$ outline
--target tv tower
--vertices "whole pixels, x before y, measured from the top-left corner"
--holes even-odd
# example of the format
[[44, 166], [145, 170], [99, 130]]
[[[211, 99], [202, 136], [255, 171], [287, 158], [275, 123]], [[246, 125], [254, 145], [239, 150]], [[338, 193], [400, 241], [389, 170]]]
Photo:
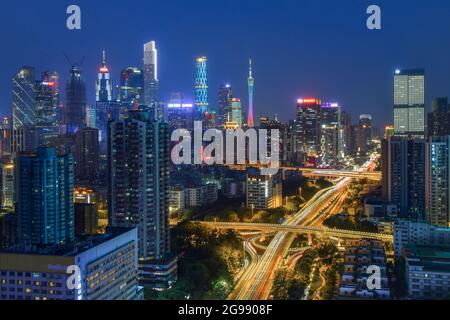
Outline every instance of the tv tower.
[[252, 75], [252, 61], [250, 58], [249, 63], [249, 68], [248, 87], [249, 100], [248, 111], [248, 121], [247, 123], [249, 128], [253, 128], [254, 127], [253, 110], [253, 97], [254, 83], [254, 79]]

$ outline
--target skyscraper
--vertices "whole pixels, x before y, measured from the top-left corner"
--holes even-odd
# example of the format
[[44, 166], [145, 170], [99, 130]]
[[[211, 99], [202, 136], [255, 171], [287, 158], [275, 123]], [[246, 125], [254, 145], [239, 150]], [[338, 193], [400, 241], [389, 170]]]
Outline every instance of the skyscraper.
[[168, 124], [155, 120], [157, 116], [148, 111], [132, 110], [126, 119], [110, 122], [108, 132], [108, 187], [109, 221], [111, 226], [128, 227], [137, 226], [139, 242], [138, 248], [140, 269], [140, 282], [145, 285], [160, 289], [168, 287], [176, 278], [176, 261], [170, 255], [169, 228], [168, 184], [169, 172], [169, 135]]
[[95, 128], [84, 128], [77, 131], [75, 135], [75, 146], [74, 150], [75, 170], [75, 179], [77, 183], [88, 183], [92, 184], [98, 177], [99, 163], [99, 130]]
[[233, 97], [233, 93], [231, 85], [227, 84], [223, 84], [219, 87], [218, 98], [218, 104], [217, 123], [219, 126], [223, 126], [228, 120], [229, 114], [231, 110], [231, 106]]
[[121, 108], [131, 109], [133, 105], [136, 99], [139, 103], [144, 103], [144, 79], [143, 72], [141, 69], [134, 67], [128, 67], [121, 71], [119, 92], [119, 97]]
[[450, 110], [448, 100], [448, 98], [437, 98], [432, 101], [432, 112], [428, 113], [427, 126], [427, 137], [436, 137], [450, 135]]
[[34, 89], [35, 83], [35, 71], [34, 67], [24, 66], [19, 71], [13, 79], [13, 127], [17, 128], [24, 125], [31, 126], [35, 124], [35, 93]]
[[297, 143], [297, 152], [300, 152], [314, 154], [318, 152], [320, 148], [321, 103], [321, 100], [313, 98], [306, 99], [298, 99], [297, 106], [297, 127], [296, 131]]
[[144, 100], [144, 104], [149, 105], [159, 103], [158, 91], [159, 87], [158, 75], [157, 52], [154, 40], [144, 44], [144, 92], [145, 96]]
[[425, 140], [411, 137], [393, 136], [382, 140], [382, 189], [384, 200], [397, 206], [400, 217], [415, 219], [423, 219], [425, 215]]
[[20, 154], [17, 161], [16, 181], [16, 188], [19, 240], [21, 244], [47, 245], [70, 242], [74, 240], [74, 217], [73, 194], [74, 183], [73, 160], [72, 155], [57, 155], [54, 148], [39, 147], [36, 153], [24, 153]]
[[96, 86], [96, 102], [108, 102], [112, 100], [112, 82], [110, 78], [109, 68], [106, 63], [106, 54], [104, 50], [102, 53], [102, 63], [97, 77]]
[[87, 105], [86, 90], [86, 86], [85, 82], [82, 77], [81, 67], [77, 65], [73, 65], [70, 71], [70, 75], [66, 87], [66, 122], [67, 132], [71, 133], [75, 133], [79, 129], [85, 127], [85, 114]]
[[395, 135], [412, 136], [424, 137], [425, 113], [425, 75], [424, 70], [396, 70], [394, 77], [394, 125]]
[[96, 82], [96, 105], [90, 109], [86, 109], [91, 111], [92, 115], [87, 115], [87, 119], [91, 118], [91, 121], [87, 121], [86, 125], [99, 130], [99, 138], [102, 154], [106, 154], [107, 124], [109, 120], [115, 120], [119, 118], [120, 112], [120, 103], [113, 99], [113, 84], [110, 78], [110, 71], [106, 61], [106, 54], [103, 50], [102, 59], [102, 63], [100, 67]]
[[356, 145], [358, 153], [362, 156], [366, 156], [370, 150], [372, 146], [372, 115], [360, 115], [358, 126], [356, 132]]
[[428, 222], [434, 225], [446, 227], [450, 226], [450, 136], [443, 137], [432, 137], [427, 144], [426, 155], [426, 215]]
[[207, 57], [203, 56], [196, 59], [196, 65], [195, 88], [195, 101], [196, 111], [199, 116], [203, 116], [204, 113], [208, 111], [209, 106], [208, 99], [208, 88], [207, 65]]
[[248, 120], [247, 124], [249, 128], [253, 128], [254, 127], [253, 108], [253, 103], [254, 83], [254, 79], [252, 75], [252, 61], [250, 58], [249, 63], [249, 68], [248, 87], [249, 100], [248, 113]]
[[59, 132], [59, 122], [57, 116], [59, 102], [58, 75], [56, 72], [43, 72], [41, 81], [36, 81], [35, 86], [35, 124], [38, 135], [38, 140], [39, 144], [45, 144], [49, 142], [51, 138], [58, 136]]
[[242, 110], [241, 100], [238, 98], [233, 98], [232, 101], [231, 107], [231, 111], [230, 118], [231, 122], [237, 123], [239, 127], [242, 127], [243, 123]]

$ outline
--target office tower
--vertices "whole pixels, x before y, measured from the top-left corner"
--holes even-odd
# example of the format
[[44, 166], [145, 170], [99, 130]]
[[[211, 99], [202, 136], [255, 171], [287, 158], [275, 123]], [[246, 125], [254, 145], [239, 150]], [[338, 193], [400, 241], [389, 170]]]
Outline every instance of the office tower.
[[297, 141], [297, 152], [312, 154], [316, 154], [319, 150], [320, 146], [321, 102], [319, 99], [311, 98], [306, 99], [299, 99], [297, 103], [297, 127], [296, 131]]
[[75, 133], [79, 129], [85, 127], [85, 115], [87, 103], [86, 92], [86, 86], [85, 82], [82, 77], [81, 67], [77, 65], [73, 65], [70, 71], [70, 75], [66, 87], [66, 129], [67, 133]]
[[143, 72], [141, 69], [134, 67], [128, 67], [128, 68], [121, 70], [120, 85], [119, 92], [120, 90], [119, 98], [121, 106], [122, 107], [128, 110], [132, 108], [134, 101], [136, 100], [140, 103], [144, 103], [144, 79]]
[[35, 82], [35, 71], [34, 67], [23, 66], [13, 79], [13, 127], [16, 128], [26, 125], [31, 126], [35, 124], [35, 92], [34, 88]]
[[203, 56], [196, 59], [196, 65], [195, 88], [195, 103], [196, 111], [199, 117], [202, 117], [205, 112], [209, 111], [208, 94], [208, 88], [207, 65], [207, 57]]
[[384, 132], [384, 138], [386, 139], [394, 135], [395, 134], [394, 127], [391, 125], [387, 125], [386, 127], [385, 125]]
[[231, 118], [231, 122], [235, 122], [240, 127], [242, 127], [243, 123], [242, 110], [241, 100], [238, 98], [234, 98], [232, 99], [231, 110], [231, 115], [230, 113]]
[[395, 135], [424, 137], [424, 133], [425, 117], [424, 113], [425, 107], [425, 75], [424, 70], [396, 70], [394, 77], [394, 125]]
[[426, 160], [426, 218], [431, 224], [446, 227], [450, 226], [450, 136], [443, 137], [432, 137], [427, 144], [425, 162]]
[[73, 156], [69, 154], [65, 155], [57, 155], [55, 148], [39, 147], [36, 153], [21, 153], [17, 159], [16, 184], [16, 191], [19, 238], [20, 243], [24, 245], [47, 245], [72, 242], [74, 238], [74, 221], [73, 190], [74, 186], [73, 175]]
[[39, 144], [38, 137], [38, 133], [34, 126], [21, 126], [13, 129], [12, 134], [12, 158], [15, 159], [18, 153], [23, 151], [27, 152], [31, 152], [35, 151]]
[[74, 150], [75, 170], [75, 181], [77, 184], [84, 183], [91, 183], [95, 182], [98, 176], [99, 164], [99, 130], [95, 128], [84, 128], [77, 131], [75, 135], [75, 146]]
[[[108, 228], [107, 232], [101, 235], [90, 237], [86, 240], [69, 244], [64, 246], [56, 245], [31, 251], [24, 247], [15, 247], [5, 252], [0, 253], [0, 273], [2, 277], [0, 284], [0, 300], [143, 300], [143, 289], [137, 286], [137, 232], [136, 228], [130, 229]], [[69, 266], [78, 266], [80, 271], [81, 288], [69, 290], [67, 284], [72, 283], [71, 273], [67, 271]]]
[[9, 160], [11, 156], [12, 128], [12, 119], [9, 117], [3, 117], [2, 121], [0, 124], [0, 160]]
[[74, 203], [74, 211], [75, 235], [93, 235], [97, 234], [98, 230], [98, 211], [97, 204], [93, 203]]
[[[326, 102], [321, 105], [321, 152], [324, 156], [326, 152], [326, 157], [328, 160], [335, 161], [339, 158], [344, 158], [344, 133], [343, 126], [342, 107], [338, 103], [334, 102]], [[327, 137], [323, 138], [323, 134], [327, 134]], [[331, 148], [329, 149], [324, 145], [327, 145]]]
[[154, 40], [144, 44], [144, 96], [144, 104], [149, 105], [155, 104], [159, 103], [158, 88], [159, 90], [158, 70], [157, 57], [157, 51]]
[[129, 112], [128, 117], [122, 120], [110, 122], [108, 129], [108, 185], [109, 225], [125, 227], [138, 226], [139, 247], [140, 282], [144, 285], [159, 289], [168, 288], [176, 278], [176, 260], [170, 256], [169, 227], [168, 184], [169, 172], [169, 145], [170, 137], [167, 123], [156, 121], [155, 115], [147, 111], [139, 110], [135, 106], [135, 110]]
[[219, 126], [223, 126], [228, 120], [229, 122], [229, 114], [231, 111], [231, 106], [233, 97], [233, 93], [231, 85], [227, 84], [223, 84], [219, 87], [218, 98], [218, 104], [217, 121], [217, 125]]
[[51, 138], [59, 135], [59, 124], [57, 116], [59, 101], [58, 76], [57, 72], [50, 72], [48, 71], [43, 73], [40, 81], [36, 81], [35, 86], [35, 127], [37, 131], [39, 144], [47, 144]]
[[249, 170], [246, 177], [246, 207], [256, 210], [264, 210], [276, 208], [282, 206], [282, 187], [280, 175], [262, 175], [257, 171]]
[[360, 156], [366, 156], [367, 154], [372, 148], [372, 119], [371, 115], [361, 115], [360, 117], [358, 126], [356, 134], [356, 144], [357, 150]]
[[184, 129], [193, 130], [193, 104], [185, 102], [183, 97], [181, 93], [175, 93], [171, 95], [171, 99], [167, 105], [167, 108], [169, 128], [172, 131], [178, 129]]
[[383, 196], [385, 201], [394, 204], [398, 207], [400, 217], [415, 219], [423, 219], [425, 215], [425, 140], [415, 138], [394, 136], [382, 141], [382, 188]]
[[341, 118], [342, 134], [343, 146], [342, 151], [345, 157], [346, 156], [350, 154], [350, 150], [351, 138], [350, 139], [351, 132], [352, 118], [349, 112], [342, 110], [341, 113]]
[[2, 208], [10, 208], [10, 209], [14, 208], [14, 163], [10, 162], [1, 165], [2, 184], [1, 189], [2, 194], [1, 203]]
[[437, 98], [432, 101], [432, 112], [428, 113], [427, 126], [427, 137], [438, 137], [443, 136], [450, 135], [450, 110], [448, 102], [448, 98]]
[[254, 83], [254, 79], [252, 73], [252, 61], [250, 58], [249, 63], [249, 68], [248, 87], [249, 100], [248, 113], [248, 120], [247, 124], [249, 128], [254, 128], [253, 103]]
[[279, 137], [279, 159], [285, 161], [287, 160], [288, 148], [287, 144], [288, 138], [288, 126], [283, 123], [276, 118], [272, 120], [268, 117], [260, 117], [260, 124], [259, 128], [267, 130], [268, 144], [267, 143], [268, 149], [268, 155], [272, 154], [271, 153], [271, 134], [272, 134], [271, 130], [278, 130], [279, 134], [278, 139]]

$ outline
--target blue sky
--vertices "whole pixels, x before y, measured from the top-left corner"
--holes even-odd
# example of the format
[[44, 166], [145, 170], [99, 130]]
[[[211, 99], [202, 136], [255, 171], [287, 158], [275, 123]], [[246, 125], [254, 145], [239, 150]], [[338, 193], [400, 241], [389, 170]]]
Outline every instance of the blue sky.
[[[427, 108], [434, 97], [450, 95], [450, 2], [443, 0], [413, 1], [400, 0], [380, 1], [350, 0], [341, 1], [321, 0], [175, 0], [152, 1], [144, 0], [110, 1], [98, 0], [2, 1], [0, 13], [0, 37], [3, 45], [0, 51], [0, 113], [11, 114], [11, 79], [21, 65], [34, 65], [39, 73], [44, 70], [57, 70], [62, 76], [62, 90], [69, 70], [64, 52], [74, 61], [85, 57], [83, 72], [88, 85], [89, 102], [95, 102], [94, 84], [102, 49], [106, 49], [113, 80], [117, 83], [120, 70], [127, 66], [142, 66], [142, 43], [152, 40], [156, 40], [159, 53], [159, 74], [162, 99], [167, 99], [172, 91], [182, 91], [188, 97], [193, 97], [194, 58], [199, 55], [207, 55], [209, 60], [210, 102], [216, 105], [218, 88], [221, 82], [232, 83], [236, 95], [246, 104], [246, 83], [248, 58], [252, 58], [254, 62], [255, 92], [255, 116], [278, 114], [282, 119], [294, 118], [296, 99], [303, 96], [314, 96], [331, 101], [338, 101], [356, 117], [360, 114], [371, 113], [379, 126], [391, 122], [392, 96], [392, 73], [397, 68], [425, 68], [427, 79]], [[66, 27], [66, 7], [71, 4], [80, 5], [82, 12], [82, 31], [69, 31]], [[366, 8], [372, 4], [380, 5], [382, 12], [382, 31], [369, 31], [366, 27]]]

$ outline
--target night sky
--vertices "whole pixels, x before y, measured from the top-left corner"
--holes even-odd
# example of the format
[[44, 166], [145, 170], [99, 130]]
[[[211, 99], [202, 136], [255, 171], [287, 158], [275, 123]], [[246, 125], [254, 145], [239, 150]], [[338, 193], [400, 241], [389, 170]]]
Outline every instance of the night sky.
[[[433, 97], [450, 95], [450, 1], [444, 0], [410, 1], [406, 0], [371, 1], [357, 0], [324, 1], [318, 0], [116, 0], [78, 0], [68, 1], [56, 0], [1, 1], [0, 18], [0, 35], [2, 44], [0, 52], [0, 111], [4, 114], [11, 114], [12, 78], [21, 65], [34, 65], [39, 73], [44, 70], [56, 70], [62, 75], [62, 91], [70, 67], [63, 54], [76, 61], [85, 56], [83, 71], [88, 87], [88, 101], [93, 104], [96, 72], [101, 61], [101, 50], [105, 48], [113, 80], [117, 84], [120, 70], [127, 66], [142, 66], [143, 43], [154, 39], [158, 46], [161, 99], [167, 100], [171, 92], [180, 91], [192, 100], [196, 56], [205, 55], [209, 58], [210, 103], [215, 105], [217, 101], [217, 89], [222, 82], [233, 84], [235, 94], [247, 104], [246, 83], [248, 58], [254, 59], [255, 95], [255, 116], [277, 114], [284, 120], [294, 117], [297, 97], [315, 96], [325, 100], [339, 102], [356, 117], [360, 114], [371, 113], [378, 126], [391, 122], [392, 96], [392, 76], [395, 68], [426, 68], [427, 81], [427, 109]], [[82, 31], [69, 31], [66, 27], [66, 7], [71, 4], [80, 5], [82, 12]], [[366, 8], [372, 4], [380, 5], [382, 12], [382, 31], [371, 31], [366, 28]]]

